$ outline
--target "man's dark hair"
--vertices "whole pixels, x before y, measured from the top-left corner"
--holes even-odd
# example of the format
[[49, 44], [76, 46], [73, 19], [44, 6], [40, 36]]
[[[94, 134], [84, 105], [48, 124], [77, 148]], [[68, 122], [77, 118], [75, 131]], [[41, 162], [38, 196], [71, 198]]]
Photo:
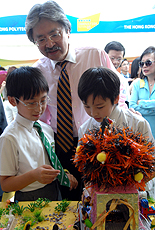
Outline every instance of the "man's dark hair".
[[125, 54], [125, 49], [123, 45], [119, 42], [115, 41], [112, 41], [110, 42], [106, 45], [104, 49], [106, 52], [108, 54], [110, 50], [123, 51], [124, 52], [123, 55], [124, 58]]
[[120, 68], [124, 62], [127, 61], [129, 64], [129, 62], [126, 58], [124, 59], [123, 59], [120, 65]]
[[105, 101], [108, 97], [110, 99], [112, 104], [114, 104], [115, 99], [116, 99], [120, 92], [120, 82], [119, 78], [116, 73], [115, 73], [111, 70], [105, 67], [98, 67], [96, 68], [90, 68], [83, 73], [79, 81], [78, 88], [78, 94], [80, 98], [83, 102], [87, 103], [87, 98], [91, 95], [93, 94], [93, 98], [95, 101], [96, 96], [102, 96], [102, 97]]
[[23, 97], [24, 100], [27, 100], [32, 98], [36, 95], [37, 95], [41, 92], [47, 92], [48, 94], [49, 89], [48, 84], [46, 80], [41, 71], [37, 68], [33, 67], [27, 67], [21, 67], [14, 70], [7, 76], [6, 84], [7, 96], [15, 97], [18, 98]]

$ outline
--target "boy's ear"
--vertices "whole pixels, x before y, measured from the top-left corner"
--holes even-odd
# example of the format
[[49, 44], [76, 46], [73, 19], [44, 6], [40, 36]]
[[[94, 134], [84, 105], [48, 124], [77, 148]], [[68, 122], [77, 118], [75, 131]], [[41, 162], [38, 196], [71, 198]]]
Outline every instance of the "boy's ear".
[[118, 95], [115, 100], [114, 103], [115, 104], [117, 105], [119, 100], [119, 95]]
[[15, 98], [10, 96], [8, 96], [8, 99], [9, 101], [12, 106], [17, 106], [17, 103]]

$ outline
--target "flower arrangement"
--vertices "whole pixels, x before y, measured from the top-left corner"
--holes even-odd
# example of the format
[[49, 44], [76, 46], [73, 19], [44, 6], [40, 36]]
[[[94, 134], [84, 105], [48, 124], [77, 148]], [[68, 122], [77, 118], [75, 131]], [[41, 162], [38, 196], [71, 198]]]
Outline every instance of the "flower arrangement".
[[73, 159], [75, 165], [82, 174], [84, 182], [90, 187], [95, 186], [99, 188], [107, 189], [111, 187], [123, 186], [124, 188], [128, 186], [144, 189], [145, 183], [151, 179], [155, 173], [155, 167], [154, 169], [155, 159], [154, 155], [155, 151], [155, 147], [153, 147], [153, 143], [147, 140], [142, 134], [138, 132], [134, 133], [133, 130], [128, 127], [122, 129], [118, 127], [114, 127], [111, 120], [105, 117], [100, 127], [89, 131], [79, 140], [79, 146], [77, 147], [75, 156]]

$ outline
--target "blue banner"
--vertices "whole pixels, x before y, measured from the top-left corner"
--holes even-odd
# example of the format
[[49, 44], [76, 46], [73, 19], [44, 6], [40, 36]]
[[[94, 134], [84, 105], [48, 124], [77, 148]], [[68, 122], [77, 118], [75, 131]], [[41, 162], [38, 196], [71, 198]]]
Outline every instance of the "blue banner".
[[[79, 18], [67, 15], [68, 18], [71, 23], [72, 26], [71, 33], [121, 33], [140, 32], [155, 32], [155, 14], [148, 15], [135, 18], [126, 20], [116, 21], [100, 21], [99, 18], [100, 14], [94, 14], [96, 15], [92, 15], [85, 18]], [[26, 15], [16, 15], [12, 16], [0, 17], [0, 35], [13, 35], [26, 34], [25, 27], [25, 25]]]

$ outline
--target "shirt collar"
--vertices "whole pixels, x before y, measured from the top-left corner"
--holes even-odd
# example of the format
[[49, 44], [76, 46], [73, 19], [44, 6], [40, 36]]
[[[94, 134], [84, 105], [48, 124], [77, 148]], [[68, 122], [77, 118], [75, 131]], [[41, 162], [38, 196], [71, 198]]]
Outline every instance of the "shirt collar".
[[121, 109], [117, 104], [111, 113], [109, 117], [109, 118], [113, 120], [115, 126], [115, 121], [117, 121], [120, 114], [120, 109]]
[[16, 122], [19, 124], [24, 127], [30, 132], [32, 131], [34, 121], [29, 120], [23, 117], [19, 114], [17, 114], [16, 118]]
[[[66, 57], [63, 61], [65, 60], [73, 63], [76, 63], [76, 59], [75, 50], [69, 43], [69, 48], [68, 53]], [[56, 66], [56, 64], [60, 61], [57, 61], [51, 60], [51, 63], [54, 70]]]

